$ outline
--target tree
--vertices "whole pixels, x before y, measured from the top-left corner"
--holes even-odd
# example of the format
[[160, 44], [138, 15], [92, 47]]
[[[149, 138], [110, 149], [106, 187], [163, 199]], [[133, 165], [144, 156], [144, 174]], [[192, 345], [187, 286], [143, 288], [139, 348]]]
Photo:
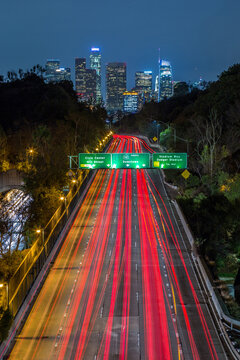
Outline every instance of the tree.
[[[220, 118], [219, 118], [215, 109], [211, 109], [208, 119], [200, 117], [194, 120], [194, 126], [196, 130], [197, 144], [196, 150], [201, 164], [203, 167], [203, 173], [209, 173], [211, 178], [213, 177], [213, 174], [217, 164], [217, 160], [223, 160], [217, 156], [217, 152], [219, 152], [219, 145], [222, 133], [222, 124]], [[228, 155], [223, 153], [223, 157]]]
[[189, 85], [185, 82], [177, 82], [174, 86], [174, 97], [183, 96], [189, 93]]

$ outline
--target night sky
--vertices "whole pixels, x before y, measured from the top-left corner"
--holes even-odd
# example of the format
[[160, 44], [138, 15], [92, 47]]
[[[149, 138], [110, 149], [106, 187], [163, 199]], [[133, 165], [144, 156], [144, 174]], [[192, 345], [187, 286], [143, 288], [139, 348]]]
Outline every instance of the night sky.
[[161, 57], [170, 61], [173, 67], [174, 80], [196, 81], [201, 76], [207, 80], [215, 80], [220, 73], [231, 65], [240, 62], [240, 23], [239, 19], [240, 9], [240, 0], [170, 0], [166, 1], [158, 0], [105, 0], [101, 1], [97, 0], [8, 0], [1, 1], [0, 44], [1, 53], [0, 64], [0, 73], [5, 75], [8, 70], [27, 69], [38, 63], [44, 65], [48, 58], [60, 58], [62, 66], [71, 67], [74, 75], [74, 57], [88, 57], [91, 46], [100, 46], [102, 54], [103, 64], [114, 61], [122, 61], [127, 63], [129, 88], [134, 85], [134, 72], [141, 70], [153, 70], [156, 75], [158, 58], [158, 48], [161, 47]]

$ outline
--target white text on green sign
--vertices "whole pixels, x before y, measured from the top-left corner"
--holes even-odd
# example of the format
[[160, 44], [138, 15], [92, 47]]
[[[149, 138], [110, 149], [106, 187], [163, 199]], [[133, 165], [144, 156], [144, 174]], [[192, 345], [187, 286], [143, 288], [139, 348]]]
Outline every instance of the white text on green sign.
[[123, 168], [127, 169], [134, 168], [149, 168], [150, 166], [150, 154], [144, 153], [113, 153], [112, 156], [112, 168]]
[[154, 153], [153, 156], [153, 168], [173, 169], [183, 169], [187, 168], [187, 153]]
[[111, 168], [111, 154], [107, 153], [90, 153], [88, 154], [84, 153], [80, 153], [79, 156], [79, 167], [81, 168], [94, 169], [98, 169]]

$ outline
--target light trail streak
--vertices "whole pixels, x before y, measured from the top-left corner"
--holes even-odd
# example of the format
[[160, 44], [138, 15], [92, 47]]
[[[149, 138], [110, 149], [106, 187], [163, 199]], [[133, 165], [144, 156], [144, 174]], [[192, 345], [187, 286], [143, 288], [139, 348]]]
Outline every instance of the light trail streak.
[[[90, 266], [84, 266], [80, 276], [81, 282], [74, 301], [72, 306], [73, 310], [69, 319], [66, 329], [68, 329], [64, 337], [60, 353], [58, 359], [64, 359], [65, 354], [73, 326], [74, 321], [81, 301], [84, 289], [90, 270]], [[103, 225], [105, 229], [103, 238], [101, 246], [96, 240], [91, 241], [91, 237], [88, 246], [91, 246], [91, 251], [89, 251], [88, 261], [90, 265], [93, 261], [93, 257], [97, 248], [101, 247], [99, 255], [99, 258], [97, 258], [98, 272], [102, 265], [102, 260], [103, 252], [105, 248], [107, 239], [107, 233], [110, 219], [113, 208], [114, 201], [110, 198], [110, 208], [107, 221]], [[111, 188], [114, 172], [112, 172], [110, 178], [107, 189], [106, 189], [100, 210], [99, 209], [100, 215], [104, 213]], [[110, 197], [114, 197], [114, 192], [116, 192], [117, 181], [119, 173], [117, 170], [114, 181], [113, 190]], [[100, 227], [99, 225], [94, 227], [94, 232], [92, 236], [93, 239], [97, 239], [97, 233]], [[82, 344], [82, 338], [85, 339], [86, 334], [81, 333], [79, 343]], [[104, 221], [101, 215], [98, 220], [100, 223]], [[77, 351], [80, 352], [80, 344]]]
[[125, 246], [124, 244], [125, 252], [125, 258], [124, 281], [123, 297], [122, 322], [122, 329], [121, 333], [120, 344], [119, 359], [122, 360], [127, 359], [128, 349], [128, 342], [129, 324], [130, 306], [131, 284], [131, 247], [132, 235], [131, 230], [132, 224], [132, 220], [131, 216], [132, 212], [132, 173], [128, 169], [127, 174], [127, 185], [126, 200], [130, 200], [125, 202]]
[[[138, 193], [143, 196], [139, 196], [139, 205], [138, 209], [140, 233], [141, 253], [143, 268], [142, 266], [143, 280], [144, 318], [145, 326], [144, 326], [146, 342], [145, 343], [145, 356], [149, 359], [159, 359], [159, 353], [163, 355], [165, 359], [172, 359], [171, 349], [169, 341], [168, 325], [163, 293], [161, 273], [159, 264], [155, 238], [153, 229], [152, 229], [148, 211], [152, 208], [147, 205], [148, 195], [141, 175], [141, 171], [137, 170], [137, 185]], [[152, 264], [152, 270], [150, 271], [150, 264]]]

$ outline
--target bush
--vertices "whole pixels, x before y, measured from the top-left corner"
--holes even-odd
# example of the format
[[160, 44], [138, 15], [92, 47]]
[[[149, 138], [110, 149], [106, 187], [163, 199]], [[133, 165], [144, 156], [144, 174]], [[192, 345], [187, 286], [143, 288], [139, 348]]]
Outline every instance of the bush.
[[0, 318], [1, 316], [0, 323], [0, 342], [4, 341], [7, 338], [9, 330], [11, 326], [13, 318], [11, 313], [9, 309], [5, 310], [2, 309], [4, 308], [0, 308]]

